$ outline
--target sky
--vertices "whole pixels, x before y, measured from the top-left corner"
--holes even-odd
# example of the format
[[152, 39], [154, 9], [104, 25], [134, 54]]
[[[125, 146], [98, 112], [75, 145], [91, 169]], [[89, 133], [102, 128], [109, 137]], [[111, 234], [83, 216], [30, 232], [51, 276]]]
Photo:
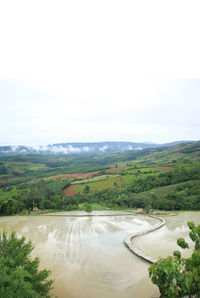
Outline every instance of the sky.
[[0, 1], [0, 144], [46, 144], [66, 142], [130, 141], [163, 143], [178, 140], [199, 140], [200, 116], [200, 47], [199, 34], [200, 22], [199, 13], [200, 5], [199, 1], [170, 0], [166, 1], [145, 0], [137, 1], [100, 0], [68, 1], [35, 0], [15, 1]]

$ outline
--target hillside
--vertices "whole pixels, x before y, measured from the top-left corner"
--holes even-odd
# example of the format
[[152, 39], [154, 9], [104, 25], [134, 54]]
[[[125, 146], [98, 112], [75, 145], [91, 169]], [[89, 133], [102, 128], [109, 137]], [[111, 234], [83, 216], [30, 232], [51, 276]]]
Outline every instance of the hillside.
[[1, 156], [0, 163], [0, 213], [5, 215], [21, 212], [24, 210], [31, 210], [35, 207], [42, 209], [51, 209], [70, 210], [80, 208], [86, 203], [93, 204], [99, 208], [149, 208], [170, 210], [191, 209], [200, 210], [200, 142], [193, 143], [183, 143], [172, 146], [167, 146], [155, 148], [149, 148], [141, 150], [135, 150], [112, 154], [76, 154], [72, 155], [60, 154], [14, 154]]
[[182, 143], [174, 146], [170, 146], [154, 148], [149, 148], [141, 150], [137, 150], [125, 151], [120, 153], [110, 154], [92, 154], [92, 153], [68, 155], [62, 154], [20, 154], [4, 155], [0, 157], [0, 185], [3, 186], [22, 183], [33, 179], [61, 174], [84, 173], [102, 170], [130, 165], [144, 167], [162, 164], [196, 162], [200, 161], [200, 142], [196, 142], [194, 143]]
[[58, 144], [40, 145], [33, 145], [29, 146], [25, 145], [20, 145], [0, 146], [0, 155], [6, 155], [27, 154], [62, 154], [66, 155], [77, 154], [85, 154], [89, 153], [96, 154], [105, 154], [118, 153], [123, 152], [128, 150], [129, 151], [140, 150], [148, 148], [154, 148], [168, 146], [173, 146], [179, 143], [188, 143], [189, 141], [179, 141], [177, 142], [169, 143], [158, 145], [160, 144], [149, 143], [127, 142], [107, 142], [85, 143], [62, 143]]

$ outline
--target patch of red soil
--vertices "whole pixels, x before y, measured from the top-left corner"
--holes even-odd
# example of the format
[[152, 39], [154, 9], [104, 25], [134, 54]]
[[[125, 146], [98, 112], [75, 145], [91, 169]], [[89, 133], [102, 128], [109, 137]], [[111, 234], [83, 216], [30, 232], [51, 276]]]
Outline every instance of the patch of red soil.
[[3, 184], [7, 181], [4, 180], [0, 180], [0, 184]]
[[176, 149], [175, 148], [174, 153], [176, 151], [180, 151], [186, 148], [182, 147], [181, 147]]
[[110, 169], [104, 170], [109, 173], [115, 172], [119, 172], [118, 173], [124, 169], [122, 168], [114, 168]]
[[168, 166], [161, 166], [157, 167], [154, 167], [158, 169], [163, 169], [170, 170], [174, 169], [174, 167]]
[[120, 175], [118, 178], [119, 184], [122, 184], [122, 181]]
[[[55, 178], [53, 179], [68, 178], [69, 180], [69, 177], [74, 178], [74, 177], [81, 178], [79, 177], [84, 178], [88, 178], [99, 172], [91, 172], [91, 173], [74, 174], [64, 174], [58, 175], [52, 178]], [[76, 192], [74, 190], [74, 185], [71, 185], [65, 189], [64, 192], [67, 196], [71, 196], [75, 195]], [[118, 185], [123, 183], [122, 182], [122, 181], [120, 176], [118, 176], [116, 177], [114, 183], [115, 181]], [[102, 188], [103, 187], [98, 187], [97, 190], [101, 190]], [[107, 169], [110, 170], [116, 170], [114, 169]], [[115, 172], [113, 171], [108, 171], [111, 172]], [[80, 184], [75, 184], [78, 185]], [[87, 175], [89, 174], [89, 176]], [[80, 183], [81, 185], [81, 182]]]
[[[67, 174], [60, 174], [49, 178], [54, 179], [58, 180], [56, 179], [66, 178], [70, 180], [71, 181], [73, 181], [75, 178], [80, 179], [86, 179], [92, 177], [92, 176], [100, 174], [101, 171], [93, 171], [95, 172], [83, 173]], [[113, 168], [111, 169], [101, 170], [103, 171], [107, 172], [106, 173], [119, 172], [124, 168]]]
[[117, 178], [116, 176], [114, 183], [115, 181], [118, 185], [123, 183], [122, 182], [122, 181], [120, 176], [119, 176]]
[[16, 168], [17, 169], [14, 169], [16, 173], [19, 173], [24, 174], [24, 171], [21, 170]]
[[75, 194], [74, 191], [73, 185], [71, 185], [64, 190], [64, 191], [67, 196], [73, 196]]
[[55, 179], [66, 178], [70, 180], [71, 181], [72, 181], [76, 178], [81, 179], [91, 178], [89, 177], [95, 176], [93, 175], [100, 173], [97, 171], [95, 172], [85, 173], [69, 174], [63, 174], [57, 175], [53, 177], [51, 177], [51, 179]]
[[[80, 179], [86, 179], [92, 177], [101, 173], [101, 171], [92, 171], [94, 172], [83, 173], [67, 174], [61, 174], [51, 177], [50, 178], [50, 179], [54, 179], [57, 180], [63, 178], [65, 178], [71, 181], [73, 181], [75, 178]], [[101, 170], [107, 173], [117, 172], [118, 173], [122, 170], [124, 169], [122, 168], [113, 168], [111, 169]]]

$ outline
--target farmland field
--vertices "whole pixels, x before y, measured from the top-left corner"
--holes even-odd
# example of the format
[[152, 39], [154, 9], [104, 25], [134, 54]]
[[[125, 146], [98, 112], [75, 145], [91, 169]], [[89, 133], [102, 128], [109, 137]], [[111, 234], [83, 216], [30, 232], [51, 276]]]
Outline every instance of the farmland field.
[[[120, 176], [112, 176], [110, 177], [108, 176], [104, 179], [99, 181], [91, 182], [86, 182], [90, 187], [90, 191], [93, 191], [102, 189], [107, 188], [114, 185], [114, 183], [119, 184], [121, 184]], [[85, 185], [83, 184], [73, 184], [73, 188], [75, 193], [79, 193], [78, 192], [82, 193], [84, 189]]]

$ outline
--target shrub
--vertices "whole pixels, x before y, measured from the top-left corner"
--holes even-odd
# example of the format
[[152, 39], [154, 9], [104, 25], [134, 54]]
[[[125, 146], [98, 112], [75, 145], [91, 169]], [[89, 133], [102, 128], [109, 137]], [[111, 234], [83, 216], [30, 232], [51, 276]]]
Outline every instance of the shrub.
[[[194, 249], [191, 257], [185, 259], [181, 257], [180, 251], [174, 251], [173, 256], [169, 256], [165, 259], [161, 259], [159, 260], [149, 268], [149, 274], [152, 280], [152, 282], [158, 286], [160, 291], [161, 297], [183, 297], [187, 296], [192, 297], [200, 297], [200, 233], [200, 225], [196, 225], [192, 222], [188, 222], [188, 226], [190, 230], [189, 237], [194, 243]], [[183, 249], [189, 248], [188, 243], [182, 238], [177, 239], [177, 244]]]
[[22, 298], [29, 297], [39, 298], [46, 297], [50, 297], [49, 292], [52, 287], [53, 280], [48, 279], [50, 273], [51, 272], [45, 269], [40, 271], [38, 270], [39, 264], [39, 259], [37, 258], [31, 261], [30, 254], [33, 249], [32, 243], [29, 241], [27, 244], [24, 237], [18, 239], [15, 232], [13, 232], [8, 236], [4, 231], [0, 238], [0, 297], [18, 297]]

